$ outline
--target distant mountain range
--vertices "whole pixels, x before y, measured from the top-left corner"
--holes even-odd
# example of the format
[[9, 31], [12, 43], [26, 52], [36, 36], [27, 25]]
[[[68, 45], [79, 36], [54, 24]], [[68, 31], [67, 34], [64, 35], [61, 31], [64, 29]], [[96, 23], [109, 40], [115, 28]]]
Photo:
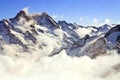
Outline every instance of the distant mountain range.
[[[32, 56], [37, 55], [37, 57], [36, 59], [41, 57], [42, 56], [50, 56], [50, 57], [58, 54], [63, 50], [65, 50], [67, 54], [67, 55], [72, 56], [80, 57], [81, 56], [86, 55], [92, 58], [95, 58], [96, 56], [105, 54], [107, 51], [108, 50], [114, 50], [114, 49], [118, 51], [119, 54], [120, 50], [120, 25], [118, 24], [114, 25], [110, 25], [106, 24], [99, 27], [93, 26], [82, 26], [75, 23], [69, 23], [65, 21], [60, 21], [56, 22], [53, 18], [46, 13], [44, 12], [41, 14], [29, 14], [25, 12], [27, 11], [22, 10], [13, 18], [0, 20], [0, 53], [6, 55], [14, 56], [15, 57], [19, 57]], [[14, 53], [8, 51], [6, 54], [6, 46], [13, 49], [16, 52]]]

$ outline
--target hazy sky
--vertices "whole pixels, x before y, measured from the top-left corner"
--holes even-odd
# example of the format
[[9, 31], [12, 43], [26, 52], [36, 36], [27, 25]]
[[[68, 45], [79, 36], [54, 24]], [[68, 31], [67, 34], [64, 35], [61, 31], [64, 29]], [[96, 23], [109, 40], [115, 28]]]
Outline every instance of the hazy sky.
[[95, 25], [106, 23], [120, 23], [120, 0], [1, 0], [0, 5], [0, 20], [4, 19], [2, 18], [7, 18], [14, 17], [18, 11], [19, 12], [22, 9], [26, 7], [30, 8], [29, 9], [29, 13], [43, 12], [47, 12], [57, 20], [65, 20], [69, 22], [76, 22], [80, 24], [86, 25], [97, 24]]

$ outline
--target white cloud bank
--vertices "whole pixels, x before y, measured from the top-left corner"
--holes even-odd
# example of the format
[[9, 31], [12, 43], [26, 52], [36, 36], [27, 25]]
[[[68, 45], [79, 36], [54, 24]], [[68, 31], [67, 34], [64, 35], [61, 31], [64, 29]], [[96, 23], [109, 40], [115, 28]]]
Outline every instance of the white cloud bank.
[[81, 22], [89, 19], [89, 17], [87, 16], [83, 16], [85, 17], [81, 17], [80, 16], [79, 21], [81, 21]]
[[98, 25], [99, 23], [99, 19], [95, 18], [93, 20], [94, 25]]
[[112, 21], [108, 18], [106, 20], [105, 18], [105, 23], [108, 24]]
[[91, 29], [87, 28], [89, 29], [85, 28], [79, 28], [74, 31], [79, 35], [80, 38], [86, 37], [84, 36], [91, 33]]
[[106, 18], [105, 21], [104, 19], [102, 23], [100, 18], [94, 18], [93, 21], [93, 25], [96, 26], [100, 26], [106, 24], [111, 24], [111, 20], [108, 18]]
[[75, 57], [74, 58], [72, 57], [67, 56], [65, 51], [62, 51], [61, 53], [52, 57], [43, 57], [36, 61], [35, 61], [31, 59], [20, 58], [16, 59], [12, 59], [11, 57], [5, 56], [0, 55], [0, 79], [3, 80], [119, 80], [120, 78], [120, 72], [118, 72], [111, 68], [112, 66], [117, 64], [120, 63], [120, 56], [115, 53], [117, 52], [112, 51], [111, 53], [113, 54], [109, 55], [97, 57], [96, 59], [90, 59], [89, 57], [85, 56], [79, 58]]
[[106, 24], [111, 24], [112, 20], [111, 22], [111, 19], [107, 18], [106, 19], [98, 18], [93, 18], [93, 19], [89, 17], [81, 17], [77, 20], [79, 20], [78, 23], [78, 24], [82, 25], [86, 25], [85, 26], [90, 24], [91, 25], [96, 26], [100, 26]]

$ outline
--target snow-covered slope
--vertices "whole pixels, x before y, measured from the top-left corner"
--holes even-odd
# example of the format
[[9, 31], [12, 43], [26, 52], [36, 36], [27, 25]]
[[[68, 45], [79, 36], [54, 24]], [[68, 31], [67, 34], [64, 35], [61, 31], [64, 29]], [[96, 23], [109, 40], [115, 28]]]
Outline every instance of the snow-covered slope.
[[[34, 55], [33, 51], [38, 51], [38, 54], [41, 55], [49, 55], [52, 51], [54, 48], [61, 47], [62, 43], [61, 42], [61, 37], [60, 35], [56, 33], [54, 29], [60, 31], [60, 26], [48, 15], [44, 13], [37, 15], [30, 15], [26, 13], [26, 12], [22, 10], [17, 14], [15, 18], [7, 19], [1, 21], [0, 24], [0, 34], [2, 38], [3, 44], [5, 44], [1, 47], [7, 46], [5, 45], [10, 46], [8, 45], [15, 47], [15, 49], [13, 49], [17, 52], [13, 55], [16, 56], [24, 56], [24, 53], [29, 52], [28, 56], [29, 55]], [[4, 48], [3, 51], [5, 50]], [[1, 53], [2, 54], [5, 52]], [[41, 54], [44, 53], [46, 54]], [[47, 52], [46, 50], [47, 48]], [[27, 55], [26, 53], [25, 55]], [[55, 46], [52, 46], [53, 45]]]
[[117, 53], [120, 53], [120, 25], [109, 25], [105, 24], [105, 25], [99, 27], [91, 26], [82, 26], [75, 23], [69, 23], [65, 21], [60, 21], [56, 22], [53, 18], [46, 13], [45, 12], [40, 14], [30, 14], [24, 10], [22, 10], [13, 18], [0, 20], [0, 67], [1, 65], [0, 72], [1, 80], [10, 80], [8, 79], [15, 80], [68, 80], [106, 80], [104, 79], [111, 80], [119, 80], [120, 76], [120, 63], [119, 58], [120, 60], [120, 55]]
[[[89, 26], [87, 27], [81, 26], [75, 23], [74, 24], [70, 23], [68, 23], [65, 21], [58, 21], [58, 23], [51, 17], [46, 13], [45, 12], [40, 14], [28, 14], [25, 10], [21, 10], [14, 18], [8, 19], [4, 19], [1, 21], [0, 22], [0, 34], [3, 46], [0, 46], [3, 48], [1, 52], [1, 54], [4, 54], [5, 48], [4, 50], [4, 46], [10, 46], [8, 45], [15, 47], [15, 49], [13, 49], [17, 52], [13, 55], [16, 56], [22, 56], [26, 55], [33, 56], [36, 51], [39, 53], [35, 54], [36, 55], [40, 57], [42, 55], [46, 56], [58, 54], [63, 50], [65, 50], [69, 56], [82, 56], [87, 54], [88, 56], [92, 57], [96, 55], [102, 53], [98, 50], [102, 51], [103, 54], [104, 50], [105, 49], [106, 50], [110, 48], [111, 47], [113, 47], [112, 50], [115, 46], [114, 43], [116, 43], [117, 36], [119, 36], [119, 30], [117, 30], [113, 28], [109, 31], [109, 30], [111, 27], [111, 26], [106, 24], [98, 28], [93, 26]], [[102, 48], [98, 48], [96, 47], [101, 47], [99, 46], [107, 46]], [[102, 37], [103, 43], [101, 41], [99, 43], [99, 40], [101, 40]], [[112, 44], [112, 46], [109, 46], [109, 44]], [[29, 51], [29, 54], [25, 54], [26, 52], [28, 53]], [[96, 54], [91, 56], [91, 54], [94, 54], [94, 53]], [[107, 42], [104, 41], [107, 40]], [[108, 48], [106, 48], [106, 47], [110, 47]], [[87, 45], [88, 47], [85, 46]], [[85, 52], [80, 52], [83, 51]], [[92, 46], [92, 50], [91, 48]]]

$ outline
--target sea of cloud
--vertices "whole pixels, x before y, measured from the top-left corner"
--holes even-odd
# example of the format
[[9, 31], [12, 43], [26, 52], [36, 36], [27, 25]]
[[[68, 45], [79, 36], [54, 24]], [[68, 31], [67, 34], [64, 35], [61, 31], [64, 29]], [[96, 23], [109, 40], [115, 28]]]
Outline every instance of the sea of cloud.
[[[45, 57], [45, 56], [38, 59], [26, 58], [21, 58], [23, 57], [18, 58], [14, 58], [6, 55], [0, 55], [0, 79], [3, 80], [119, 80], [120, 78], [120, 71], [117, 70], [112, 67], [120, 63], [120, 55], [117, 54], [116, 51], [109, 51], [110, 55], [106, 55], [97, 57], [96, 59], [92, 59], [87, 56], [79, 57], [71, 57], [65, 54], [67, 53], [63, 50], [61, 53], [52, 57]], [[120, 67], [119, 65], [118, 67]]]
[[[3, 45], [4, 50], [1, 52], [0, 53], [0, 80], [120, 80], [120, 67], [119, 65], [116, 67], [117, 64], [120, 64], [120, 55], [118, 55], [116, 51], [113, 50], [111, 51], [106, 52], [111, 54], [107, 55], [99, 56], [95, 59], [91, 59], [91, 58], [87, 56], [77, 57], [72, 57], [68, 56], [65, 50], [62, 51], [58, 54], [54, 56], [50, 57], [46, 56], [56, 47], [61, 47], [61, 43], [60, 42], [57, 38], [53, 37], [50, 35], [41, 34], [40, 36], [37, 36], [38, 42], [41, 42], [41, 44], [46, 43], [46, 46], [43, 46], [43, 50], [37, 50], [33, 52], [31, 52], [31, 54], [28, 52], [21, 54], [23, 53], [19, 53], [19, 52], [20, 46], [18, 45]], [[90, 33], [91, 31], [92, 30], [81, 28], [75, 31], [77, 32], [80, 37], [81, 38]], [[60, 34], [64, 33], [60, 30], [55, 30], [54, 32], [56, 36], [58, 36], [61, 41], [63, 37], [64, 36]], [[22, 20], [19, 22], [23, 22], [23, 23], [20, 23], [19, 26], [23, 25], [24, 20], [20, 19]], [[20, 36], [22, 35], [18, 35], [18, 38], [22, 37]], [[29, 24], [27, 23], [24, 25], [26, 26]], [[25, 29], [20, 28], [23, 30], [23, 33]], [[40, 55], [44, 55], [45, 56], [40, 56]], [[13, 56], [16, 55], [17, 53], [17, 56]], [[115, 68], [113, 67], [114, 65], [115, 67]]]

